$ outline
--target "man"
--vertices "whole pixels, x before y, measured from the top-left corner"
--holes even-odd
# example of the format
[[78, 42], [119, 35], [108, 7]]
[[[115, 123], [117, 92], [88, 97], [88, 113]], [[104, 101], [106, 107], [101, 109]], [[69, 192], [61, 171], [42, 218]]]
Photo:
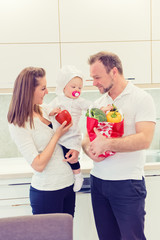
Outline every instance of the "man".
[[[124, 115], [124, 135], [120, 138], [107, 138], [99, 133], [97, 129], [94, 130], [97, 136], [90, 144], [88, 135], [83, 139], [82, 146], [84, 151], [94, 162], [94, 166], [91, 172], [91, 191], [92, 203], [96, 226], [98, 234], [100, 240], [145, 240], [144, 230], [145, 204], [146, 191], [143, 171], [145, 162], [144, 149], [149, 148], [153, 137], [156, 120], [154, 103], [150, 95], [143, 90], [126, 81], [123, 75], [123, 71], [121, 62], [118, 56], [112, 53], [104, 52], [100, 52], [90, 57], [89, 61], [90, 67], [90, 74], [93, 79], [93, 85], [96, 86], [103, 95], [95, 102], [95, 106], [101, 107], [110, 104], [114, 104], [117, 108], [121, 110]], [[97, 157], [106, 151], [111, 151], [116, 152], [115, 155], [105, 158]]]

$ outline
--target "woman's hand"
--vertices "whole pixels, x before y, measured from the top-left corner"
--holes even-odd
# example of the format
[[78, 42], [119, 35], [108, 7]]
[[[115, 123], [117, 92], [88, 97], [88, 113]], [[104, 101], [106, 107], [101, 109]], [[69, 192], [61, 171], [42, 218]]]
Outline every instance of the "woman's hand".
[[78, 162], [78, 158], [79, 152], [77, 150], [71, 149], [70, 149], [65, 156], [64, 162], [65, 161], [66, 162], [70, 162], [72, 164]]
[[51, 158], [54, 151], [57, 143], [60, 137], [67, 132], [72, 125], [72, 123], [66, 126], [67, 122], [68, 121], [64, 121], [56, 131], [53, 135], [50, 141], [46, 147], [33, 161], [31, 166], [37, 171], [40, 172], [42, 172], [48, 163]]
[[66, 127], [67, 121], [64, 121], [57, 129], [54, 135], [55, 135], [59, 138], [66, 133], [73, 124], [72, 122], [68, 125]]

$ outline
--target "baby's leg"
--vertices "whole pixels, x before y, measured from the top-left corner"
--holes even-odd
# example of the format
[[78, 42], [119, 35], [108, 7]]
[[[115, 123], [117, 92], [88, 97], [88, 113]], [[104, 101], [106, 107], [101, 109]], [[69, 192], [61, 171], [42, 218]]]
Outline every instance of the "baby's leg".
[[[75, 163], [72, 164], [68, 162], [68, 163], [72, 169], [74, 176], [75, 181], [74, 186], [73, 188], [74, 192], [78, 192], [82, 187], [84, 179], [83, 178], [80, 167], [80, 163], [79, 162]], [[64, 155], [65, 158], [66, 153], [71, 149], [68, 149], [63, 146], [62, 147]]]

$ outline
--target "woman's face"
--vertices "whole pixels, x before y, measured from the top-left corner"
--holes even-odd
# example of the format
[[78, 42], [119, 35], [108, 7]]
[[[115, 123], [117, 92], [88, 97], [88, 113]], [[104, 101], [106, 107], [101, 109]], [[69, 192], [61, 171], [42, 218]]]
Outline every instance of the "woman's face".
[[41, 77], [37, 79], [39, 83], [39, 84], [35, 89], [33, 99], [33, 105], [37, 104], [41, 104], [43, 103], [43, 99], [46, 94], [48, 94], [48, 90], [46, 86], [46, 77], [42, 77], [41, 79]]

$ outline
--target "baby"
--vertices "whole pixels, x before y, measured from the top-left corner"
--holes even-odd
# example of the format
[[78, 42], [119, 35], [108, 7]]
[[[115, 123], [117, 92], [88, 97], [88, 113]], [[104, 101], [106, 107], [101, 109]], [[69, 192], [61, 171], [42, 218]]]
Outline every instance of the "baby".
[[[73, 124], [67, 133], [60, 138], [59, 143], [63, 147], [64, 157], [70, 149], [78, 150], [76, 151], [80, 152], [81, 148], [81, 133], [80, 129], [78, 125], [83, 110], [86, 111], [92, 103], [85, 99], [80, 96], [83, 86], [83, 78], [81, 72], [73, 66], [64, 66], [59, 72], [57, 80], [56, 94], [58, 95], [53, 99], [49, 105], [49, 109], [48, 112], [50, 116], [55, 116], [55, 114], [64, 109], [68, 110], [72, 117]], [[74, 186], [73, 190], [76, 192], [80, 190], [83, 184], [83, 176], [82, 176], [79, 162], [72, 164], [68, 162], [72, 169], [74, 174], [74, 180], [75, 178]], [[53, 128], [55, 129], [60, 125], [54, 118], [53, 123]]]

